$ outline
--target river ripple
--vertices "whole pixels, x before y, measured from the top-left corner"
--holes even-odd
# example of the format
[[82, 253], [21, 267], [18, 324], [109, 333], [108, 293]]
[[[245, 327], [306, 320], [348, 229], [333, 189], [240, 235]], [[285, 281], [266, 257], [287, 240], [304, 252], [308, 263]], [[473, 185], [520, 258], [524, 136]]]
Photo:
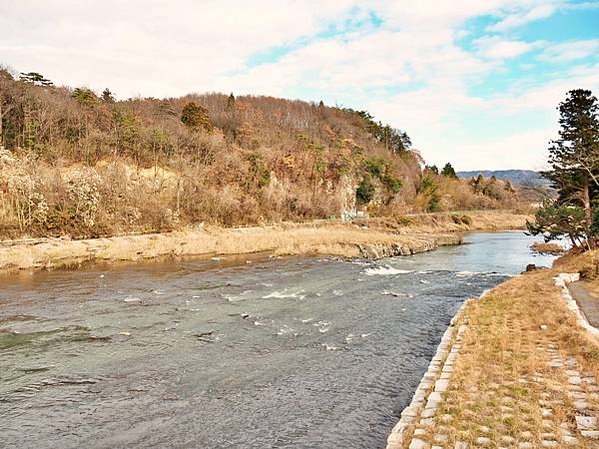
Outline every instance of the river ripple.
[[465, 298], [476, 296], [521, 270], [530, 262], [549, 264], [550, 258], [535, 258], [527, 249], [532, 240], [518, 232], [469, 235], [466, 245], [408, 257], [371, 262], [308, 258], [260, 260], [228, 267], [226, 262], [198, 260], [40, 273], [3, 281], [0, 287], [0, 448], [126, 447], [267, 448], [379, 448], [410, 399], [448, 323]]

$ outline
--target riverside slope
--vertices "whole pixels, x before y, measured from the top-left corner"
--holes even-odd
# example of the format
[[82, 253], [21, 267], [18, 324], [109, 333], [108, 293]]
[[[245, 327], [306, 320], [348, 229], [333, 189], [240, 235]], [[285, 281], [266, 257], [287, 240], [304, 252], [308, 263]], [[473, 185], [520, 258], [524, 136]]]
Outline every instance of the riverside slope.
[[80, 240], [56, 238], [0, 242], [0, 272], [35, 269], [45, 269], [75, 266], [92, 262], [130, 261], [168, 257], [225, 255], [270, 252], [276, 255], [309, 254], [326, 254], [347, 257], [362, 257], [373, 259], [384, 257], [413, 254], [433, 250], [440, 246], [461, 244], [461, 232], [479, 230], [500, 230], [523, 229], [529, 216], [505, 211], [477, 211], [467, 213], [467, 220], [464, 214], [427, 214], [407, 216], [400, 222], [380, 219], [366, 220], [355, 223], [343, 223], [336, 221], [324, 221], [304, 223], [285, 223], [267, 226], [238, 228], [201, 227], [164, 234], [153, 234], [122, 236]]

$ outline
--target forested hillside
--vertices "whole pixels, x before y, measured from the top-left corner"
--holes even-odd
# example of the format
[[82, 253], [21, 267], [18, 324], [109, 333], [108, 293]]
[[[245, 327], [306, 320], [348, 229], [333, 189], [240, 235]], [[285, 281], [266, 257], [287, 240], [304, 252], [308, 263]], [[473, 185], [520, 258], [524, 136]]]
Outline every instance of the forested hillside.
[[390, 216], [411, 212], [475, 208], [511, 207], [517, 199], [512, 188], [501, 181], [486, 190], [423, 168], [423, 160], [411, 146], [408, 134], [376, 121], [368, 112], [268, 97], [209, 94], [166, 99], [138, 98], [117, 102], [108, 88], [100, 94], [85, 88], [56, 87], [39, 73], [16, 74], [5, 70], [0, 71], [0, 105], [2, 150], [0, 154], [0, 237], [52, 235], [92, 236], [168, 230], [202, 222], [225, 226], [336, 217], [351, 218], [359, 208], [374, 214]]

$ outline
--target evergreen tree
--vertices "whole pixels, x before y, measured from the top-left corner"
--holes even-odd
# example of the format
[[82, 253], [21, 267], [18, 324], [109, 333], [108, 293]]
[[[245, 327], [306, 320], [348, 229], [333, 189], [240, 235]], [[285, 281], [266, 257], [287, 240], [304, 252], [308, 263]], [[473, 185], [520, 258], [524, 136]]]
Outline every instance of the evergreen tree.
[[364, 120], [368, 132], [378, 141], [384, 144], [387, 149], [395, 153], [399, 154], [410, 149], [412, 144], [411, 140], [406, 132], [394, 128], [387, 124], [383, 124], [381, 121], [377, 122], [375, 121], [373, 116], [367, 111], [355, 111], [351, 109], [345, 109], [349, 112], [356, 114]]
[[545, 200], [542, 205], [535, 213], [535, 218], [533, 222], [527, 222], [528, 231], [533, 235], [542, 235], [546, 242], [567, 236], [574, 247], [578, 246], [583, 238], [588, 235], [585, 231], [585, 218], [583, 209], [577, 206], [561, 205], [557, 201], [549, 200]]
[[420, 185], [417, 189], [418, 193], [420, 193], [428, 197], [427, 212], [435, 212], [439, 210], [440, 203], [441, 197], [438, 186], [436, 182], [432, 177], [427, 175], [422, 178]]
[[189, 102], [183, 108], [181, 117], [181, 121], [192, 130], [196, 131], [203, 128], [206, 131], [211, 132], [213, 128], [207, 109], [193, 102]]
[[92, 106], [98, 103], [98, 98], [95, 93], [91, 90], [87, 88], [76, 88], [73, 92], [72, 97], [76, 99], [79, 103], [85, 106]]
[[112, 92], [107, 88], [106, 87], [102, 93], [102, 100], [107, 103], [111, 103], [115, 101], [114, 96]]
[[229, 97], [227, 99], [227, 103], [226, 108], [227, 110], [231, 110], [234, 109], [235, 105], [236, 99], [233, 93], [230, 93]]
[[21, 72], [19, 79], [24, 82], [36, 85], [47, 87], [53, 87], [53, 82], [47, 79], [42, 75], [36, 72], [31, 72], [25, 73]]
[[437, 175], [439, 174], [439, 170], [437, 166], [436, 165], [428, 166], [428, 165], [424, 168], [427, 170]]
[[446, 163], [441, 172], [441, 176], [442, 175], [446, 177], [457, 179], [457, 175], [454, 169], [450, 163]]
[[593, 198], [599, 188], [599, 106], [596, 97], [588, 90], [578, 89], [568, 92], [566, 99], [558, 107], [560, 114], [559, 125], [560, 123], [559, 139], [552, 141], [549, 150], [549, 160], [552, 170], [542, 174], [550, 180], [558, 191], [560, 204], [579, 205], [584, 209], [587, 232], [592, 221], [593, 213]]

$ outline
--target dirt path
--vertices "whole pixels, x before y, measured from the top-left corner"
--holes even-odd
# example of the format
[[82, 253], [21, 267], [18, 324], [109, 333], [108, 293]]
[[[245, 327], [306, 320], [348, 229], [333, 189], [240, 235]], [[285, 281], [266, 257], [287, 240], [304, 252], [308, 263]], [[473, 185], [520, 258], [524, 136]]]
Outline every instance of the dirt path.
[[569, 284], [569, 289], [572, 295], [579, 305], [579, 306], [587, 319], [592, 326], [599, 328], [599, 299], [593, 293], [589, 291], [588, 284], [584, 281], [580, 281]]

